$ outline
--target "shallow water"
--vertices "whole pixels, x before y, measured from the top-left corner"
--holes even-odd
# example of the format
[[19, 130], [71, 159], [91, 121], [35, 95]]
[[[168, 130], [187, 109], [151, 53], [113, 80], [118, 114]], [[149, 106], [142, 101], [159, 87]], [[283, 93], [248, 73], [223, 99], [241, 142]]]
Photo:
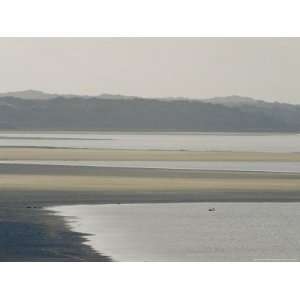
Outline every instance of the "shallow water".
[[[133, 204], [111, 205], [90, 205], [60, 206], [53, 209], [56, 213], [67, 217], [73, 230], [91, 234], [87, 243], [100, 252], [110, 256], [116, 261], [265, 261], [300, 261], [300, 203], [177, 203], [175, 204]], [[207, 210], [212, 207], [216, 208], [215, 213]]]
[[212, 161], [208, 162], [196, 161], [48, 161], [44, 160], [40, 161], [36, 160], [33, 161], [29, 160], [4, 160], [0, 160], [0, 164], [13, 164], [36, 165], [48, 165], [71, 166], [82, 166], [101, 167], [124, 168], [135, 168], [158, 169], [181, 170], [219, 171], [232, 171], [255, 172], [267, 172], [290, 173], [300, 173], [300, 162], [252, 162], [236, 161], [232, 162], [228, 161], [220, 161], [216, 162]]
[[188, 133], [152, 132], [142, 133], [126, 132], [128, 133], [112, 132], [97, 132], [60, 133], [48, 132], [43, 133], [9, 132], [0, 132], [0, 147], [16, 146], [43, 147], [91, 148], [116, 149], [150, 149], [173, 150], [224, 151], [245, 151], [268, 152], [300, 152], [300, 134], [284, 134], [274, 133], [270, 134], [254, 133], [250, 134], [244, 133], [200, 133], [202, 132]]

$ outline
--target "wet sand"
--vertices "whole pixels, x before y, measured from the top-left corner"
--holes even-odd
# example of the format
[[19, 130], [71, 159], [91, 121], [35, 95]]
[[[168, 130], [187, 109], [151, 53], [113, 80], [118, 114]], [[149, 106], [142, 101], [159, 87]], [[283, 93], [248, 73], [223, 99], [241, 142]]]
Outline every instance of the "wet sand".
[[6, 190], [55, 191], [85, 191], [138, 192], [142, 191], [147, 192], [154, 192], [158, 191], [169, 192], [194, 191], [213, 191], [217, 190], [222, 191], [228, 190], [233, 191], [237, 190], [258, 191], [300, 191], [300, 178], [263, 178], [258, 179], [252, 178], [233, 178], [227, 175], [222, 178], [168, 178], [152, 177], [148, 178], [113, 176], [88, 176], [56, 175], [0, 175], [0, 191]]
[[[7, 261], [12, 262], [19, 261], [34, 262], [61, 261], [66, 262], [71, 261], [75, 262], [80, 261], [111, 261], [110, 258], [99, 253], [89, 246], [85, 244], [88, 235], [72, 231], [66, 223], [64, 218], [50, 213], [41, 206], [33, 205], [32, 197], [27, 198], [16, 194], [12, 197], [7, 198], [1, 192], [0, 211], [0, 261], [4, 262]], [[42, 193], [39, 197], [43, 197]]]
[[215, 171], [181, 170], [148, 169], [136, 168], [112, 168], [71, 166], [23, 165], [10, 165], [0, 164], [0, 191], [78, 191], [111, 192], [168, 192], [235, 191], [254, 191], [300, 192], [300, 174], [256, 172], [231, 172], [225, 171], [221, 172]]
[[276, 153], [254, 152], [212, 152], [190, 151], [147, 150], [132, 150], [100, 149], [83, 149], [61, 148], [17, 147], [2, 147], [0, 150], [0, 160], [78, 160], [93, 161], [97, 160], [124, 161], [172, 161], [176, 160], [181, 161], [300, 161], [300, 153]]

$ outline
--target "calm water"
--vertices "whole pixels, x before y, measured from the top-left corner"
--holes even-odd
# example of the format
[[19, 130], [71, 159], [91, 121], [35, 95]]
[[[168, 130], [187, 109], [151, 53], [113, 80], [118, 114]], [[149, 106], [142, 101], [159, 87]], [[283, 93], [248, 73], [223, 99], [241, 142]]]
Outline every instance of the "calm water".
[[269, 152], [300, 152], [300, 134], [258, 134], [218, 133], [157, 133], [153, 132], [145, 133], [122, 133], [118, 132], [110, 133], [96, 133], [92, 132], [76, 133], [31, 133], [17, 132], [11, 133], [3, 131], [0, 135], [0, 146], [24, 146], [47, 147], [93, 148], [118, 149], [151, 149], [174, 150], [224, 151], [246, 151]]
[[[61, 215], [69, 217], [69, 221], [73, 230], [91, 234], [87, 243], [102, 253], [109, 256], [118, 261], [253, 261], [267, 260], [300, 261], [300, 203], [294, 203], [197, 203], [180, 203], [178, 204], [139, 204], [105, 205], [84, 205], [56, 207], [55, 212]], [[216, 208], [215, 213], [207, 210], [212, 207]]]
[[120, 167], [125, 168], [135, 168], [158, 169], [191, 170], [214, 171], [238, 171], [261, 172], [300, 173], [300, 162], [257, 162], [235, 161], [232, 162], [228, 161], [221, 161], [217, 162], [213, 161], [209, 162], [195, 161], [45, 161], [17, 160], [19, 161], [9, 160], [0, 160], [0, 164], [16, 164], [33, 165], [50, 165], [73, 166], [82, 166], [105, 167], [109, 167], [116, 168]]

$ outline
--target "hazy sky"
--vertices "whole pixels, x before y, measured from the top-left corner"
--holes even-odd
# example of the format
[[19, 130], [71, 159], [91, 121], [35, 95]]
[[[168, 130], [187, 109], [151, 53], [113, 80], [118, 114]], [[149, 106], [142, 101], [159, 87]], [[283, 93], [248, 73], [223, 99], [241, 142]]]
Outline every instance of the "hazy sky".
[[157, 97], [178, 96], [205, 98], [217, 96], [238, 95], [254, 97], [259, 99], [300, 103], [300, 38], [165, 38], [10, 38], [0, 38], [0, 92], [34, 89], [57, 93], [94, 94], [106, 93]]

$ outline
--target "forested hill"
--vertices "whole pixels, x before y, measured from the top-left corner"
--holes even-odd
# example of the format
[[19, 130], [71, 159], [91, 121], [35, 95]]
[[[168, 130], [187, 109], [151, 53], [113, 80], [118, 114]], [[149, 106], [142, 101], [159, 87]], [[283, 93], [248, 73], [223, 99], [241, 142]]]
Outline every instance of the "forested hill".
[[119, 130], [124, 131], [128, 130], [137, 131], [147, 130], [164, 131], [226, 131], [245, 132], [256, 131], [260, 132], [267, 131], [282, 131], [286, 132], [300, 131], [300, 105], [295, 105], [260, 101], [249, 98], [235, 96], [200, 100], [193, 100], [181, 98], [171, 99], [148, 99], [144, 98], [107, 95], [102, 95], [97, 97], [81, 96], [65, 96], [53, 95], [49, 97], [44, 95], [43, 99], [17, 97], [13, 95], [0, 95], [0, 129], [33, 130]]

